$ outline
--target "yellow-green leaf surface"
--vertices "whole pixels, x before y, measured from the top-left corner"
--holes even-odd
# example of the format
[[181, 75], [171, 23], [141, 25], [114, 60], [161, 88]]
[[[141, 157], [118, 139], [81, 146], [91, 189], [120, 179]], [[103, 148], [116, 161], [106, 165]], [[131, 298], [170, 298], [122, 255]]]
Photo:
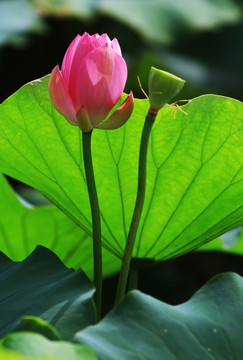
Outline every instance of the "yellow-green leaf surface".
[[7, 360], [26, 360], [26, 357], [23, 356], [12, 351], [0, 349], [0, 358]]
[[238, 227], [239, 228], [234, 229], [223, 235], [219, 238], [217, 238], [212, 241], [208, 243], [207, 243], [198, 249], [200, 251], [215, 251], [226, 252], [230, 254], [243, 255], [243, 233], [242, 228]]
[[[230, 98], [211, 95], [206, 95], [195, 99], [183, 107], [188, 116], [178, 110], [174, 117], [174, 109], [166, 108], [159, 113], [152, 132], [148, 157], [147, 189], [144, 207], [133, 256], [153, 258], [157, 260], [172, 258], [196, 248], [242, 223], [243, 217], [243, 106], [241, 102]], [[0, 108], [0, 170], [36, 188], [58, 206], [90, 236], [91, 232], [91, 218], [81, 150], [82, 135], [79, 129], [70, 125], [64, 118], [55, 111], [50, 101], [47, 86], [48, 76], [26, 85], [3, 103]], [[139, 144], [144, 120], [148, 107], [148, 100], [135, 100], [134, 112], [127, 124], [118, 130], [110, 131], [95, 130], [93, 134], [92, 147], [95, 173], [101, 212], [103, 245], [118, 257], [122, 256], [126, 238], [134, 206], [136, 193]]]
[[15, 333], [8, 335], [1, 340], [0, 341], [0, 349], [7, 349], [15, 351], [24, 356], [28, 359], [45, 360], [57, 359], [64, 360], [97, 360], [97, 358], [93, 351], [85, 346], [80, 345], [65, 341], [51, 341], [42, 336], [43, 335], [27, 332], [22, 333]]
[[[15, 261], [21, 261], [29, 255], [38, 244], [46, 247], [53, 251], [63, 261], [66, 266], [71, 267], [75, 269], [82, 268], [91, 279], [93, 276], [93, 260], [92, 239], [83, 230], [55, 206], [41, 206], [33, 208], [26, 207], [21, 203], [12, 189], [9, 185], [4, 177], [0, 173], [0, 250]], [[103, 249], [103, 275], [108, 276], [117, 272], [120, 267], [120, 260], [105, 249]]]
[[35, 357], [35, 358], [27, 356], [24, 356], [20, 354], [15, 351], [9, 350], [4, 349], [0, 347], [0, 359], [9, 360], [46, 360], [63, 360], [59, 357], [60, 358], [54, 357], [49, 357], [51, 356], [45, 357], [47, 356], [41, 357]]

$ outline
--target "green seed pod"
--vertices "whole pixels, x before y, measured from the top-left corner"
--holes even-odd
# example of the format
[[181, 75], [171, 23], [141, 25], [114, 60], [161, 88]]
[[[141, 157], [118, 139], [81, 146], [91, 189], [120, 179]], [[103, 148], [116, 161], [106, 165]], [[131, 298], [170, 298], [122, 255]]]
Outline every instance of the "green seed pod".
[[160, 109], [180, 92], [184, 85], [185, 82], [186, 81], [178, 77], [165, 71], [152, 67], [151, 67], [149, 75], [148, 83], [148, 87], [150, 104], [153, 109], [157, 111]]

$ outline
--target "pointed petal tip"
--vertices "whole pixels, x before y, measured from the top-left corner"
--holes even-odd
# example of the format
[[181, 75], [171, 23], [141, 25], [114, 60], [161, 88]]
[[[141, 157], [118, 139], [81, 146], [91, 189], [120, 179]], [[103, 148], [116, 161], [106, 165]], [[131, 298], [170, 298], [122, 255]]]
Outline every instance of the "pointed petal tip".
[[54, 74], [58, 71], [60, 72], [60, 69], [58, 63], [53, 69], [51, 73], [51, 75]]
[[[130, 97], [134, 103], [134, 97], [132, 89], [129, 94], [123, 103], [126, 101], [128, 101], [126, 100]], [[130, 101], [131, 101], [131, 100], [130, 99]]]
[[111, 45], [114, 51], [116, 51], [118, 55], [122, 56], [122, 54], [120, 46], [118, 41], [117, 38], [115, 38], [111, 41]]
[[125, 100], [118, 109], [116, 109], [112, 115], [104, 122], [97, 125], [95, 127], [99, 129], [113, 130], [118, 128], [125, 124], [130, 117], [133, 111], [134, 103], [134, 98], [133, 93], [131, 90], [130, 92], [126, 99]]
[[123, 111], [127, 110], [125, 111], [130, 111], [130, 115], [129, 114], [129, 118], [131, 114], [133, 110], [134, 104], [134, 96], [132, 91], [130, 91], [129, 95], [127, 97], [123, 102], [119, 108], [117, 110]]
[[82, 39], [83, 38], [90, 36], [88, 32], [84, 32], [81, 37], [78, 33], [77, 38], [79, 35]]
[[56, 65], [51, 72], [50, 77], [48, 83], [48, 87], [50, 94], [50, 96], [52, 92], [56, 82], [58, 81], [61, 76], [62, 78], [61, 72], [59, 68], [59, 65]]

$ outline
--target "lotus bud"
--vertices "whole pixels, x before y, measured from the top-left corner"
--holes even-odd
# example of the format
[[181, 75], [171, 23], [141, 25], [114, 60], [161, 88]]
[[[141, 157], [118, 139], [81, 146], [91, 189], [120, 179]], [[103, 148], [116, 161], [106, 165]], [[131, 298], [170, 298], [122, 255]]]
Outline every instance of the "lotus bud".
[[122, 56], [120, 47], [117, 39], [110, 40], [108, 34], [97, 35], [99, 34], [90, 35], [85, 32], [82, 36], [77, 35], [68, 48], [65, 54], [60, 71], [58, 64], [52, 71], [49, 82], [49, 92], [52, 103], [56, 110], [65, 117], [68, 122], [73, 125], [79, 126], [83, 132], [90, 132], [93, 128], [108, 129], [114, 129], [123, 125], [129, 118], [133, 110], [133, 96], [131, 92], [127, 98], [121, 106], [104, 122], [110, 112], [121, 96], [127, 79], [127, 68], [126, 63]]

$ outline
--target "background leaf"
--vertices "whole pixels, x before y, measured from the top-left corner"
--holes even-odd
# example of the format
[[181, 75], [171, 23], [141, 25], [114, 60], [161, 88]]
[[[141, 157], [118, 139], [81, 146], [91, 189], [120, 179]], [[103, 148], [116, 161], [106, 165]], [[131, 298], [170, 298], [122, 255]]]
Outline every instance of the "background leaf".
[[[160, 112], [152, 132], [148, 162], [147, 190], [144, 209], [134, 251], [134, 257], [146, 257], [158, 260], [172, 258], [194, 249], [241, 224], [243, 216], [242, 197], [243, 184], [242, 180], [243, 170], [243, 104], [236, 100], [219, 96], [207, 95], [195, 99], [183, 107], [188, 115], [178, 111], [173, 119], [173, 109], [167, 108]], [[36, 188], [64, 211], [68, 215], [90, 236], [91, 232], [90, 210], [83, 166], [81, 147], [81, 133], [78, 128], [70, 126], [52, 107], [47, 88], [48, 76], [40, 80], [26, 85], [1, 105], [0, 112], [0, 170]], [[126, 125], [114, 132], [95, 130], [92, 141], [95, 172], [101, 209], [103, 245], [114, 254], [121, 258], [134, 206], [137, 182], [138, 155], [141, 132], [148, 105], [147, 100], [135, 100], [135, 107], [133, 115]]]
[[92, 297], [94, 291], [93, 286], [86, 276], [81, 270], [75, 271], [66, 268], [56, 256], [44, 247], [38, 247], [27, 259], [19, 263], [14, 263], [0, 252], [0, 300], [1, 304], [0, 311], [0, 337], [9, 332], [19, 323], [21, 316], [26, 315], [34, 315], [40, 317], [55, 327], [64, 339], [70, 339], [77, 330], [85, 327], [93, 323], [95, 315], [93, 306]]
[[107, 0], [94, 1], [84, 0], [79, 2], [75, 0], [1, 0], [0, 5], [0, 46], [5, 43], [18, 44], [22, 44], [25, 40], [27, 34], [35, 32], [40, 33], [45, 29], [43, 18], [50, 16], [62, 16], [74, 18], [78, 18], [84, 21], [95, 18], [100, 18], [107, 16], [114, 21], [120, 22], [144, 37], [148, 41], [152, 41], [167, 44], [175, 41], [175, 38], [180, 35], [180, 30], [183, 26], [184, 31], [198, 31], [214, 29], [224, 25], [237, 23], [240, 19], [241, 15], [240, 7], [232, 1], [228, 0], [216, 0], [213, 2], [206, 0], [184, 0], [182, 3], [175, 0], [164, 0], [160, 1], [154, 0], [140, 2], [136, 0], [129, 1], [129, 4], [123, 4], [118, 0], [111, 1]]
[[7, 42], [13, 44], [19, 44], [23, 42], [27, 33], [35, 31], [40, 32], [40, 30], [43, 30], [43, 25], [34, 5], [32, 5], [30, 1], [26, 0], [0, 0], [0, 46]]
[[86, 20], [95, 15], [106, 15], [121, 22], [126, 24], [148, 40], [166, 43], [172, 42], [182, 25], [186, 30], [198, 30], [216, 28], [225, 24], [237, 22], [240, 18], [240, 9], [233, 1], [225, 0], [216, 0], [213, 2], [206, 0], [184, 0], [183, 2], [175, 0], [152, 0], [148, 1], [130, 0], [124, 3], [119, 0], [82, 1], [78, 2], [74, 0], [35, 0], [35, 2], [44, 13], [48, 13], [52, 15], [81, 17]]
[[74, 360], [97, 360], [97, 358], [91, 350], [84, 346], [80, 346], [80, 345], [62, 341], [51, 341], [39, 334], [27, 333], [15, 333], [8, 335], [1, 340], [0, 341], [0, 348], [6, 349], [13, 350], [32, 359], [43, 359], [49, 360], [53, 359]]
[[113, 360], [115, 355], [117, 360], [132, 360], [147, 359], [159, 360], [163, 359], [174, 360], [197, 359], [203, 360], [212, 359], [239, 359], [243, 358], [242, 337], [243, 305], [243, 278], [233, 273], [226, 273], [216, 277], [208, 283], [200, 290], [186, 303], [175, 306], [168, 305], [138, 291], [132, 292], [97, 325], [89, 327], [75, 336], [75, 340], [92, 348], [101, 360]]
[[[81, 267], [92, 280], [93, 274], [93, 260], [92, 239], [77, 225], [61, 211], [54, 206], [44, 206], [32, 208], [27, 207], [22, 204], [4, 177], [0, 173], [0, 250], [14, 261], [21, 261], [29, 255], [34, 250], [37, 245], [42, 245], [53, 251], [62, 261], [68, 267], [76, 269]], [[120, 269], [120, 260], [105, 249], [103, 249], [103, 276], [105, 277], [115, 273]]]

